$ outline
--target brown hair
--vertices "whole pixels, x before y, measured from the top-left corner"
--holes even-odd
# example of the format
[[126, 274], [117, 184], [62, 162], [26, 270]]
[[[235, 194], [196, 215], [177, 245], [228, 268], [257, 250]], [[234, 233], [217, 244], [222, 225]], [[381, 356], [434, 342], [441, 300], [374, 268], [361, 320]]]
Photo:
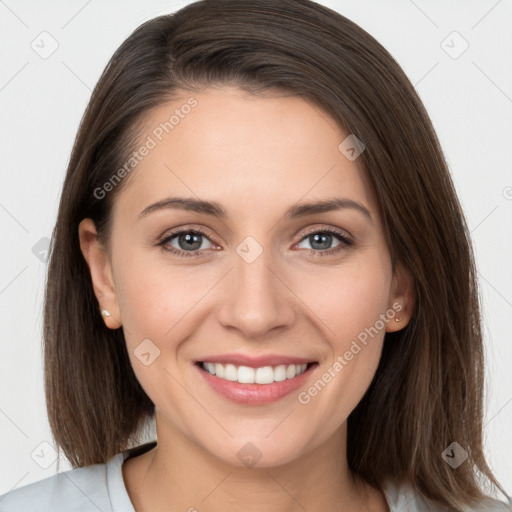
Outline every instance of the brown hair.
[[[391, 55], [367, 32], [340, 14], [308, 0], [207, 0], [190, 4], [174, 14], [157, 17], [139, 26], [113, 55], [94, 90], [76, 138], [66, 176], [50, 250], [44, 317], [45, 388], [49, 421], [57, 445], [75, 467], [104, 462], [139, 440], [144, 423], [154, 415], [154, 406], [137, 381], [130, 364], [122, 331], [105, 328], [78, 240], [78, 225], [83, 218], [93, 219], [102, 239], [108, 239], [111, 206], [126, 179], [100, 200], [94, 193], [123, 165], [133, 148], [143, 114], [170, 99], [179, 88], [194, 91], [210, 84], [231, 84], [251, 92], [274, 88], [289, 91], [319, 105], [349, 134], [355, 134], [367, 147], [360, 157], [377, 195], [393, 260], [402, 262], [414, 275], [416, 300], [410, 325], [398, 332], [386, 334], [381, 360], [372, 384], [348, 420], [348, 461], [352, 471], [374, 486], [381, 486], [386, 478], [409, 483], [423, 495], [455, 510], [483, 496], [481, 476], [504, 492], [487, 465], [482, 448], [483, 382], [483, 353], [478, 291], [469, 232], [439, 143], [430, 120], [413, 86]], [[440, 456], [454, 440], [468, 452], [468, 459], [454, 470]]]

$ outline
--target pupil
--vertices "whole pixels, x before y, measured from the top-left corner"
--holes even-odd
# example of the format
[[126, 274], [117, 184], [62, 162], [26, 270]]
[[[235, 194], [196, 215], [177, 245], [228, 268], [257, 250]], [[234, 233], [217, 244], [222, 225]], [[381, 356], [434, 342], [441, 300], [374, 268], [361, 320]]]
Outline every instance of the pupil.
[[312, 247], [315, 249], [314, 244], [318, 242], [322, 246], [322, 242], [318, 240], [322, 238], [323, 238], [323, 245], [325, 245], [321, 247], [317, 247], [315, 248], [322, 249], [328, 249], [330, 244], [331, 239], [331, 235], [323, 233], [318, 233], [314, 235], [312, 235], [313, 240]]

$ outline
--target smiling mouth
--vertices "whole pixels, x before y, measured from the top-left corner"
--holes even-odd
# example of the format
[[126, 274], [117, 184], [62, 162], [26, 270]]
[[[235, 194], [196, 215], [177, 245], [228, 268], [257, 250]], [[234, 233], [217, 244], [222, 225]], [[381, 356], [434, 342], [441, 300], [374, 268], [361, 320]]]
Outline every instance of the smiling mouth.
[[304, 373], [314, 366], [318, 366], [317, 362], [298, 364], [287, 364], [272, 366], [264, 366], [256, 368], [240, 365], [206, 362], [198, 361], [196, 364], [203, 370], [216, 377], [223, 380], [241, 383], [242, 384], [271, 384], [275, 382], [280, 382], [293, 379]]

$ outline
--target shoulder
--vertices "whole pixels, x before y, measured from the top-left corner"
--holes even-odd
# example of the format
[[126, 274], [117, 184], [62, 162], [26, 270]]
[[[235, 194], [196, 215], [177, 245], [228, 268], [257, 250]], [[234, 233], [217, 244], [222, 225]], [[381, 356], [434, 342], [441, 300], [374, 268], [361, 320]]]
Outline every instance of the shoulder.
[[10, 491], [0, 497], [0, 512], [30, 512], [34, 511], [71, 512], [77, 511], [84, 512], [100, 510], [106, 512], [112, 511], [107, 484], [107, 476], [108, 466], [116, 463], [123, 454], [119, 454], [106, 464], [100, 464], [77, 468], [62, 472], [47, 478]]
[[[386, 497], [391, 512], [448, 512], [448, 510], [427, 499], [427, 498], [413, 490], [412, 486], [407, 483], [402, 483], [398, 484], [388, 479], [385, 483], [382, 489]], [[470, 507], [465, 507], [465, 512], [512, 512], [512, 502], [506, 503], [507, 500], [502, 501], [488, 496], [486, 499]]]

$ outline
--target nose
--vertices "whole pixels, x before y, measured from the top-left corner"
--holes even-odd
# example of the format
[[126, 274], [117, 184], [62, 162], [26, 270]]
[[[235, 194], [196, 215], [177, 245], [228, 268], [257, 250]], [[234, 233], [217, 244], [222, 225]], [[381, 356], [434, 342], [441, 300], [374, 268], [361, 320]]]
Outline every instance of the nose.
[[279, 271], [264, 251], [256, 260], [251, 263], [246, 262], [243, 258], [236, 256], [233, 269], [229, 273], [223, 285], [222, 302], [217, 310], [218, 320], [224, 327], [239, 330], [245, 339], [256, 339], [264, 337], [270, 330], [288, 327], [292, 325], [296, 318], [296, 312], [293, 293], [286, 284], [284, 273]]

